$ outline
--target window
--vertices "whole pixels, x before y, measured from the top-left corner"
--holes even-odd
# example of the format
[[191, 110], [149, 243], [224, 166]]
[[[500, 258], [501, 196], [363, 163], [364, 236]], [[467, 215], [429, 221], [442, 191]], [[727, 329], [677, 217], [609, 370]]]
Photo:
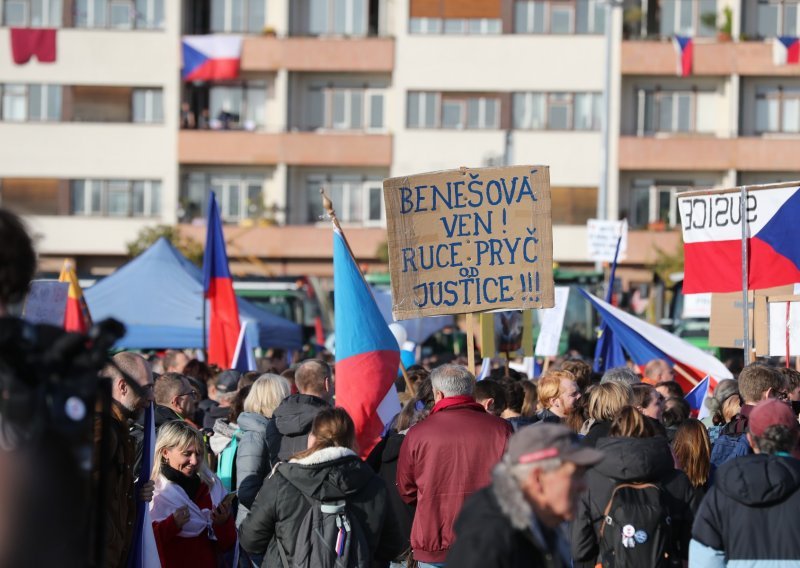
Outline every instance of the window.
[[676, 195], [680, 192], [691, 189], [701, 189], [705, 185], [684, 181], [673, 181], [643, 180], [634, 180], [630, 195], [630, 215], [629, 222], [633, 228], [642, 228], [655, 223], [662, 224], [669, 228], [677, 226], [679, 220]]
[[209, 191], [215, 191], [220, 209], [220, 214], [223, 220], [229, 222], [237, 222], [243, 219], [261, 217], [265, 209], [263, 198], [263, 177], [234, 174], [211, 174], [196, 172], [187, 176], [181, 189], [181, 219], [186, 222], [206, 216]]
[[19, 122], [26, 121], [59, 121], [61, 117], [61, 86], [33, 84], [29, 85], [17, 84], [5, 84], [0, 87], [2, 91], [2, 120]]
[[303, 0], [298, 10], [304, 15], [300, 17], [306, 26], [301, 26], [303, 32], [312, 35], [336, 35], [363, 36], [367, 34], [368, 20], [368, 0]]
[[151, 29], [164, 29], [164, 0], [75, 0], [74, 11], [74, 26], [80, 28]]
[[459, 95], [444, 93], [432, 93], [408, 92], [408, 128], [474, 129], [496, 129], [500, 127], [500, 103], [498, 98], [489, 96], [465, 95]]
[[5, 0], [3, 7], [3, 25], [7, 27], [52, 27], [61, 28], [63, 23], [62, 8], [62, 0]]
[[410, 18], [409, 23], [409, 34], [440, 34], [442, 31], [442, 18], [426, 18]]
[[[660, 33], [664, 38], [678, 34], [700, 37], [714, 37], [716, 33], [716, 20], [712, 17], [717, 15], [717, 7], [716, 0], [668, 0], [661, 3]], [[708, 23], [713, 24], [708, 27]]]
[[529, 130], [600, 130], [602, 94], [598, 93], [514, 93], [513, 98], [513, 118], [514, 128]]
[[384, 94], [382, 90], [376, 90], [359, 88], [310, 86], [309, 90], [308, 107], [305, 118], [309, 128], [316, 129], [351, 130], [382, 130], [384, 126], [383, 110], [384, 106]]
[[521, 34], [600, 34], [604, 33], [605, 14], [602, 0], [548, 0], [542, 1], [516, 0], [514, 4], [514, 32]]
[[266, 0], [211, 0], [211, 33], [261, 33], [264, 29], [266, 21]]
[[333, 203], [334, 208], [340, 221], [348, 223], [373, 224], [383, 224], [385, 217], [383, 208], [382, 189], [382, 184], [380, 180], [372, 180], [357, 176], [335, 176], [327, 177], [319, 175], [307, 177], [307, 222], [314, 223], [319, 221], [323, 213], [319, 197], [320, 188], [324, 188]]
[[161, 181], [99, 180], [72, 180], [70, 184], [70, 197], [71, 211], [72, 215], [93, 216], [128, 217], [144, 217], [157, 216], [160, 212]]
[[240, 85], [215, 85], [210, 88], [210, 106], [211, 128], [216, 129], [242, 129], [249, 130], [264, 129], [266, 120], [266, 107], [267, 85], [262, 82], [253, 82]]
[[757, 7], [757, 11], [758, 33], [760, 37], [797, 36], [800, 29], [800, 25], [798, 25], [798, 18], [800, 18], [800, 13], [797, 0], [759, 0]]
[[756, 96], [756, 132], [761, 133], [800, 133], [800, 88], [771, 87], [757, 89]]
[[502, 21], [498, 18], [409, 18], [409, 34], [442, 34], [463, 35], [467, 34], [472, 35], [496, 35], [502, 33]]
[[133, 123], [163, 123], [163, 94], [161, 89], [133, 89]]
[[674, 91], [655, 89], [639, 89], [637, 100], [637, 136], [651, 135], [657, 133], [714, 133], [714, 116], [715, 112], [713, 92], [696, 90]]

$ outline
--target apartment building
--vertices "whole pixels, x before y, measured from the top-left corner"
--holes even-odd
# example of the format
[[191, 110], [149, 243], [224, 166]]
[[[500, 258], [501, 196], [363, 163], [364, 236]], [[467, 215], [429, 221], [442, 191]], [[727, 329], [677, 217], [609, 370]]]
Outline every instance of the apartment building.
[[[563, 265], [587, 266], [584, 222], [595, 215], [601, 167], [602, 92], [605, 78], [605, 12], [600, 0], [1, 0], [0, 44], [9, 45], [10, 27], [57, 27], [58, 54], [55, 63], [13, 64], [10, 57], [0, 57], [0, 197], [3, 205], [24, 213], [37, 233], [44, 264], [75, 256], [82, 272], [106, 272], [124, 261], [125, 245], [145, 226], [180, 223], [183, 233], [201, 242], [208, 191], [217, 192], [235, 273], [330, 275], [331, 233], [322, 216], [320, 187], [330, 194], [357, 256], [366, 264], [378, 264], [378, 247], [385, 239], [382, 178], [441, 169], [517, 163], [545, 163], [551, 166], [555, 260]], [[675, 193], [685, 189], [784, 180], [796, 177], [791, 158], [800, 138], [800, 68], [772, 64], [770, 37], [797, 34], [797, 2], [745, 0], [628, 0], [612, 17], [608, 218], [626, 217], [633, 231], [624, 278], [647, 283], [654, 244], [667, 251], [678, 246]], [[193, 83], [180, 81], [182, 35], [233, 34], [244, 36], [240, 77], [235, 81]], [[671, 37], [677, 33], [696, 38], [693, 75], [678, 78]]]

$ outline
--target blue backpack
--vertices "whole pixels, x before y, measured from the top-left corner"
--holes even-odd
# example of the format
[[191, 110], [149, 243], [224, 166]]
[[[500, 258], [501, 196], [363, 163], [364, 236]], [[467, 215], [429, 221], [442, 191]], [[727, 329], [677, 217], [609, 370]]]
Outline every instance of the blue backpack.
[[738, 434], [721, 434], [713, 445], [710, 460], [713, 468], [718, 468], [725, 463], [737, 457], [748, 455], [753, 452], [744, 433]]
[[237, 484], [236, 475], [236, 454], [238, 447], [240, 429], [236, 429], [230, 443], [222, 451], [218, 457], [218, 462], [216, 474], [227, 491], [231, 491], [235, 489]]

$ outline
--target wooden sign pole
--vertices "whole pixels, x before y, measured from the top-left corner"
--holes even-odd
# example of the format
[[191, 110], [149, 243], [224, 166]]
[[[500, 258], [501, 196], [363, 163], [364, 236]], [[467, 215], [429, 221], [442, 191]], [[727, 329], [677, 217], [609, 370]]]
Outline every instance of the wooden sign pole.
[[475, 347], [474, 340], [474, 314], [470, 312], [466, 314], [467, 351], [468, 363], [468, 368], [471, 373], [475, 373], [475, 358], [474, 351]]

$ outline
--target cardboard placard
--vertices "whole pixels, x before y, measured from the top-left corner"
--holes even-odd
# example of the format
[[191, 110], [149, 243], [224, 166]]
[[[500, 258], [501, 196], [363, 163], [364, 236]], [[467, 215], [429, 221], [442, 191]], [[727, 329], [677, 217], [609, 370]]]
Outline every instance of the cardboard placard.
[[[744, 348], [743, 333], [744, 329], [743, 325], [742, 292], [734, 292], [723, 294], [712, 294], [709, 339], [709, 344], [717, 347]], [[750, 324], [749, 335], [754, 345], [756, 344], [754, 335], [758, 331], [755, 325], [754, 300], [756, 305], [770, 295], [782, 295], [791, 294], [794, 286], [790, 285], [753, 291], [748, 293], [750, 314], [749, 320]]]
[[628, 226], [626, 220], [618, 221], [612, 221], [593, 219], [587, 220], [587, 236], [588, 254], [590, 259], [597, 262], [613, 262], [614, 260], [618, 239], [622, 238], [619, 244], [619, 251], [618, 260], [623, 260], [626, 258], [627, 246]]
[[383, 180], [386, 211], [394, 319], [398, 320], [435, 315], [479, 312], [500, 309], [550, 308], [554, 305], [552, 253], [552, 232], [549, 170], [548, 166], [513, 166], [500, 168], [464, 168]]
[[769, 349], [768, 356], [787, 357], [787, 335], [788, 337], [788, 356], [800, 355], [800, 296], [793, 295], [773, 296], [767, 297], [767, 322]]
[[62, 328], [64, 324], [69, 287], [69, 283], [47, 280], [33, 280], [26, 298], [23, 314], [24, 319], [31, 323], [38, 324], [47, 324]]
[[505, 357], [507, 353], [513, 357], [520, 356], [531, 356], [533, 352], [533, 319], [531, 311], [512, 310], [484, 313], [480, 314], [481, 336], [481, 357]]
[[[780, 287], [781, 292], [777, 292], [767, 295], [756, 296], [753, 315], [754, 333], [754, 346], [757, 356], [762, 357], [770, 356], [771, 349], [770, 345], [773, 332], [773, 326], [778, 325], [785, 334], [785, 307], [786, 303], [800, 300], [800, 283], [793, 286]], [[783, 314], [772, 313], [781, 317], [771, 317], [770, 309], [775, 310], [770, 304], [783, 302]], [[785, 356], [785, 335], [784, 336], [783, 352], [779, 356]], [[791, 314], [794, 315], [794, 307]]]

